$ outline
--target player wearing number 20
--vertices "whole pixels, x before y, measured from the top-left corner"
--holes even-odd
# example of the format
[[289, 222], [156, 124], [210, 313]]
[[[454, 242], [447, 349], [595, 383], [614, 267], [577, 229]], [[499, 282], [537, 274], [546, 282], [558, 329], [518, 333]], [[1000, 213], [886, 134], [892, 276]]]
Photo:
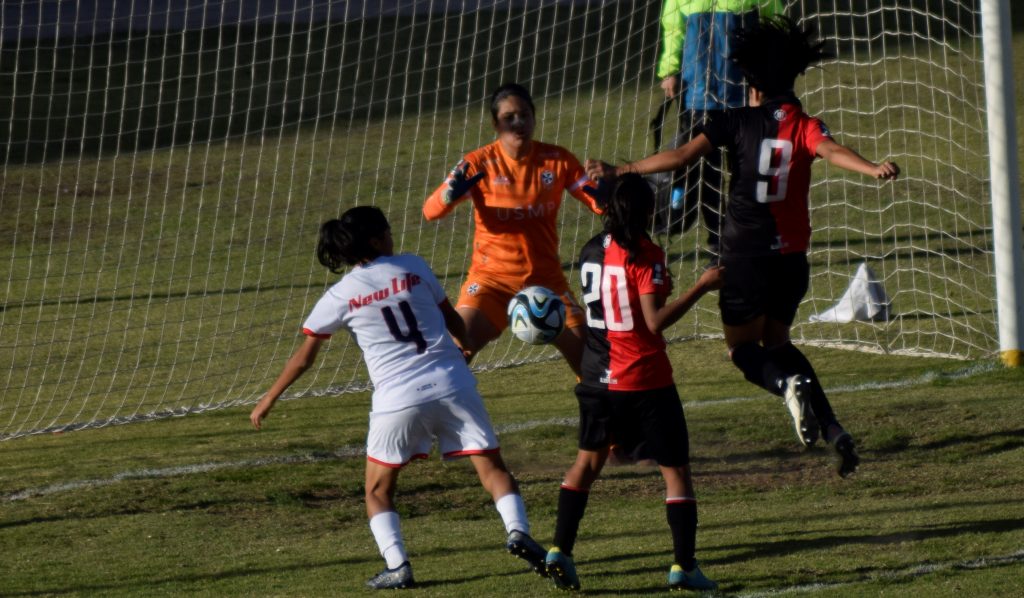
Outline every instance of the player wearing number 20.
[[465, 327], [427, 263], [417, 255], [393, 255], [393, 242], [388, 222], [380, 209], [366, 206], [349, 209], [340, 219], [323, 223], [317, 250], [319, 261], [336, 274], [346, 264], [353, 268], [318, 301], [302, 327], [307, 339], [293, 355], [278, 378], [250, 414], [250, 421], [258, 429], [282, 392], [313, 364], [321, 344], [338, 330], [349, 330], [361, 348], [374, 389], [367, 440], [366, 503], [372, 533], [388, 567], [367, 582], [371, 588], [381, 589], [411, 586], [413, 579], [393, 499], [400, 469], [414, 458], [426, 458], [435, 439], [444, 458], [469, 457], [485, 489], [491, 494], [507, 531], [506, 548], [544, 574], [544, 550], [530, 538], [525, 507], [514, 480], [502, 461], [495, 433], [463, 355], [451, 338], [465, 337]]
[[579, 409], [579, 435], [577, 459], [565, 475], [559, 494], [554, 546], [547, 554], [548, 577], [561, 589], [580, 589], [572, 554], [592, 486], [602, 471], [613, 443], [629, 454], [643, 440], [658, 464], [666, 487], [665, 507], [673, 542], [675, 563], [669, 573], [670, 587], [711, 591], [717, 586], [701, 573], [695, 558], [697, 507], [689, 466], [689, 447], [686, 423], [661, 332], [682, 317], [705, 293], [721, 286], [720, 268], [707, 269], [696, 285], [675, 299], [669, 300], [671, 285], [663, 251], [648, 237], [654, 209], [654, 195], [648, 183], [638, 175], [625, 175], [616, 182], [603, 217], [606, 230], [586, 243], [580, 253], [580, 271], [588, 330], [583, 358], [581, 379], [575, 390]]
[[624, 173], [646, 174], [674, 170], [692, 163], [717, 147], [728, 147], [731, 170], [729, 200], [721, 241], [721, 263], [726, 270], [725, 284], [718, 298], [725, 338], [732, 360], [748, 380], [781, 397], [791, 412], [800, 442], [810, 447], [822, 434], [837, 454], [837, 472], [844, 477], [855, 470], [859, 462], [851, 437], [839, 424], [809, 361], [790, 341], [790, 328], [809, 283], [809, 267], [806, 255], [811, 235], [808, 203], [811, 163], [818, 156], [835, 166], [883, 180], [896, 179], [900, 168], [893, 162], [875, 164], [833, 140], [823, 122], [806, 114], [794, 93], [794, 80], [809, 66], [825, 58], [824, 43], [811, 41], [810, 34], [788, 18], [778, 17], [734, 33], [732, 57], [748, 82], [749, 106], [714, 114], [688, 144], [619, 167], [588, 159], [586, 166], [591, 178], [613, 178]]

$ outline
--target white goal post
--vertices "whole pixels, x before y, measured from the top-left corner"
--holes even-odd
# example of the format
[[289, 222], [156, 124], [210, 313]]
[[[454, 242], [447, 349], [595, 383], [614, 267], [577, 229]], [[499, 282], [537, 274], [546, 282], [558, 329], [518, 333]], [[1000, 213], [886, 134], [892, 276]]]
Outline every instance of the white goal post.
[[[354, 205], [376, 204], [389, 215], [398, 249], [425, 257], [454, 298], [469, 264], [472, 215], [467, 205], [439, 222], [424, 222], [421, 203], [462, 154], [495, 138], [485, 100], [499, 83], [518, 80], [532, 91], [538, 110], [537, 139], [567, 147], [580, 158], [634, 159], [652, 152], [650, 121], [663, 99], [655, 71], [661, 2], [639, 0], [205, 1], [130, 0], [116, 3], [4, 3], [0, 9], [0, 429], [0, 439], [201, 412], [253, 402], [267, 388], [299, 341], [301, 321], [334, 277], [315, 262], [317, 225]], [[837, 56], [799, 79], [797, 91], [807, 111], [824, 119], [837, 139], [873, 160], [894, 159], [904, 170], [899, 181], [884, 184], [816, 164], [812, 180], [811, 286], [793, 331], [797, 342], [879, 352], [1020, 362], [1022, 282], [1018, 161], [1010, 63], [1009, 7], [998, 0], [786, 0], [786, 14], [817, 29]], [[287, 397], [325, 396], [368, 387], [355, 344], [339, 335]], [[842, 297], [861, 264], [867, 264], [892, 302], [885, 321], [811, 322]], [[601, 222], [567, 195], [560, 213], [561, 258], [570, 281], [579, 288], [573, 260]], [[677, 286], [688, 285], [707, 262], [702, 231], [655, 238], [667, 249]], [[473, 362], [478, 371], [557, 357], [554, 349], [530, 347], [503, 336]], [[676, 340], [720, 335], [716, 304], [708, 297], [669, 333]]]

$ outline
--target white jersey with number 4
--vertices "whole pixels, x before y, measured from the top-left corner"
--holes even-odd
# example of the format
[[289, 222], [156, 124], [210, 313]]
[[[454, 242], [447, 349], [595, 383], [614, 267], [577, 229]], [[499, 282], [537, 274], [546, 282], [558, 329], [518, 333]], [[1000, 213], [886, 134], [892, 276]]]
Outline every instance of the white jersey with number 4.
[[475, 388], [476, 382], [461, 352], [448, 334], [439, 304], [446, 299], [445, 292], [425, 261], [417, 255], [382, 256], [366, 264], [355, 267], [323, 295], [303, 325], [304, 334], [326, 339], [340, 329], [348, 329], [361, 349], [374, 387], [372, 412], [388, 412], [447, 396], [460, 389]]

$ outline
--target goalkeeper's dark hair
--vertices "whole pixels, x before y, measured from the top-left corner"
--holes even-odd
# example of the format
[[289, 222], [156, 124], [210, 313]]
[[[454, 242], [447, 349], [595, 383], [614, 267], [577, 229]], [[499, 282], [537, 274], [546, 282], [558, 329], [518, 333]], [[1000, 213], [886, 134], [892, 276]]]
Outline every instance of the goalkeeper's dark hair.
[[627, 250], [630, 262], [636, 258], [642, 240], [649, 239], [648, 229], [655, 205], [655, 195], [646, 179], [635, 173], [628, 173], [619, 177], [614, 184], [610, 197], [603, 213], [604, 230], [612, 236], [614, 241]]
[[733, 33], [731, 59], [739, 68], [749, 84], [770, 98], [793, 92], [796, 77], [804, 73], [808, 67], [833, 56], [824, 49], [825, 43], [814, 39], [815, 35], [812, 29], [801, 28], [794, 20], [784, 15], [760, 20], [751, 27], [738, 29]]
[[340, 273], [345, 265], [354, 265], [380, 257], [380, 252], [371, 245], [370, 240], [384, 235], [390, 226], [384, 214], [379, 208], [371, 206], [358, 206], [348, 210], [338, 219], [332, 219], [323, 223], [320, 228], [317, 252], [318, 261], [334, 273]]
[[528, 104], [533, 114], [536, 115], [536, 109], [529, 92], [525, 87], [516, 83], [510, 82], [500, 85], [492, 94], [490, 104], [490, 110], [493, 120], [497, 121], [499, 103], [510, 96], [515, 96], [520, 98]]

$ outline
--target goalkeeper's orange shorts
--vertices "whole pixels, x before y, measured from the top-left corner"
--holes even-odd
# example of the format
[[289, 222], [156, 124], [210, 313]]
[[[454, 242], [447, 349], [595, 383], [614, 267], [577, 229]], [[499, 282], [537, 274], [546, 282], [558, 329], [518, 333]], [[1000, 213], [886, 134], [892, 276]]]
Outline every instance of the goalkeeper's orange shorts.
[[[491, 278], [484, 278], [470, 274], [462, 286], [455, 308], [467, 307], [480, 310], [499, 333], [507, 327], [507, 310], [508, 304], [516, 293], [530, 284], [523, 284], [521, 280], [505, 282]], [[560, 284], [549, 283], [543, 285], [560, 296], [566, 308], [566, 328], [575, 328], [585, 326], [586, 322], [583, 311], [563, 278]]]

